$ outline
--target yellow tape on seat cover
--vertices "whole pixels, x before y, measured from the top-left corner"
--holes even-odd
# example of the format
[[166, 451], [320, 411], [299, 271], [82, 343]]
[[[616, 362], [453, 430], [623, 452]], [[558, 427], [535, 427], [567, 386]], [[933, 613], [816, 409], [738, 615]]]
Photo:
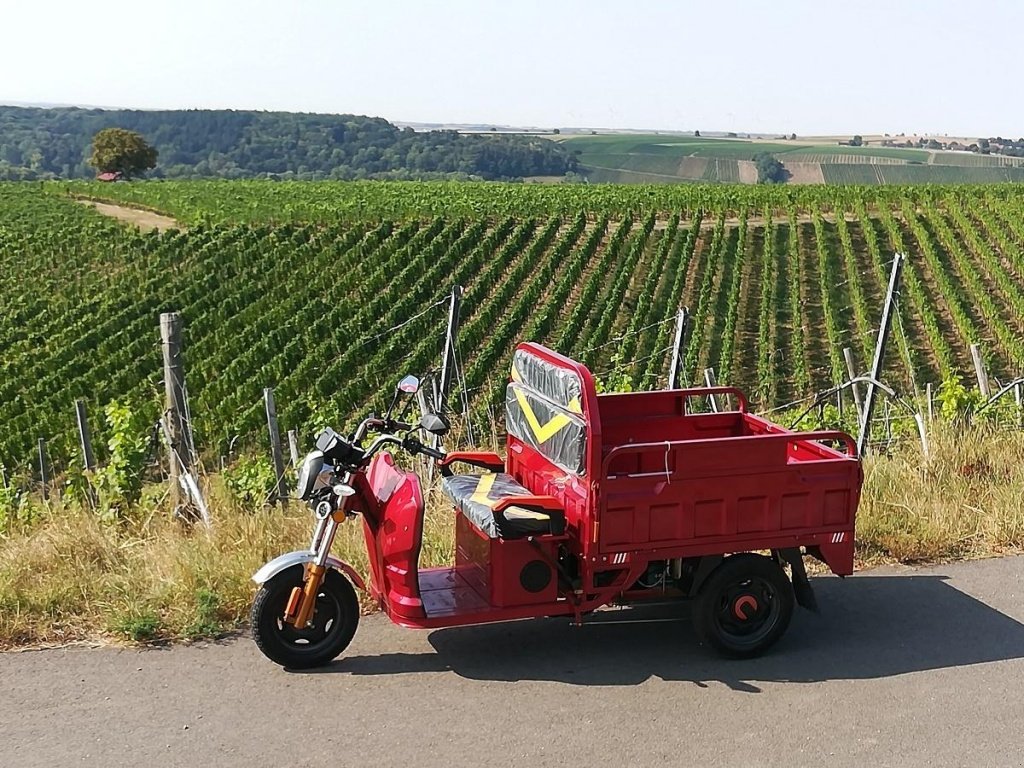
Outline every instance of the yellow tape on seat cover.
[[[575, 414], [582, 415], [582, 409], [580, 401], [578, 397], [573, 397], [567, 405], [567, 409]], [[513, 381], [521, 384], [522, 380], [521, 375], [513, 363], [511, 371], [511, 377]], [[524, 405], [524, 409], [530, 414], [532, 414], [532, 409]], [[520, 403], [523, 403], [522, 398], [519, 398]], [[520, 395], [517, 389], [517, 397]], [[536, 421], [535, 416], [533, 421]]]
[[[481, 475], [480, 480], [469, 501], [482, 505], [491, 510], [499, 499], [490, 499], [489, 494], [498, 475], [491, 473]], [[516, 505], [508, 507], [505, 511], [506, 518], [526, 518], [538, 520], [550, 520], [550, 515], [542, 512], [531, 510]]]
[[539, 444], [542, 444], [556, 434], [564, 427], [571, 423], [571, 419], [567, 414], [558, 413], [542, 426], [521, 388], [514, 385], [513, 390], [517, 400], [524, 413], [529, 426]]
[[488, 497], [497, 476], [492, 473], [481, 475], [480, 481], [470, 498], [470, 502], [480, 503], [490, 509], [493, 507], [497, 500]]

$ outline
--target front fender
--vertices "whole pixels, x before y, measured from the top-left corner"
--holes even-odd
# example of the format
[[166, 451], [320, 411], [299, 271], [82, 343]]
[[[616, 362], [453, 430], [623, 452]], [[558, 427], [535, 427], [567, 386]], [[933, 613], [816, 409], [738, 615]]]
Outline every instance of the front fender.
[[[253, 581], [262, 585], [281, 572], [296, 565], [304, 565], [311, 562], [315, 559], [315, 555], [307, 550], [285, 553], [270, 561], [260, 568], [252, 577]], [[352, 566], [330, 555], [327, 560], [327, 566], [344, 574], [352, 581], [354, 585], [362, 591], [366, 590], [365, 583]]]

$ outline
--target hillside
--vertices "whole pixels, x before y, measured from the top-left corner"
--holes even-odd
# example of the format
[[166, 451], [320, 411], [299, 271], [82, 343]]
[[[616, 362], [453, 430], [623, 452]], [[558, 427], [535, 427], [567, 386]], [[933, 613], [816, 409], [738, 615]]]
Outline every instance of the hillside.
[[117, 126], [141, 133], [159, 151], [158, 167], [150, 176], [169, 178], [243, 178], [264, 177], [320, 179], [478, 177], [486, 179], [508, 179], [539, 175], [561, 175], [575, 168], [573, 156], [561, 146], [541, 139], [519, 136], [460, 135], [452, 131], [419, 132], [403, 130], [382, 119], [359, 116], [213, 110], [146, 111], [63, 108], [25, 108], [0, 106], [0, 181], [57, 178], [92, 178], [96, 173], [87, 164], [92, 138], [100, 129]]
[[779, 159], [788, 173], [790, 183], [848, 184], [992, 183], [1024, 181], [1024, 159], [1002, 155], [983, 155], [969, 152], [898, 148], [875, 144], [864, 146], [843, 146], [836, 142], [786, 140], [770, 141], [698, 137], [677, 134], [613, 135], [570, 137], [561, 142], [578, 154], [580, 172], [592, 182], [631, 183], [757, 182], [758, 177], [753, 158], [757, 153], [768, 153]]
[[675, 307], [689, 305], [695, 326], [683, 359], [688, 380], [713, 366], [721, 381], [745, 387], [760, 409], [790, 402], [845, 378], [841, 349], [850, 346], [860, 367], [869, 359], [889, 262], [895, 249], [908, 253], [897, 332], [884, 379], [904, 392], [972, 369], [967, 345], [980, 342], [992, 375], [1004, 380], [1020, 373], [1024, 354], [1024, 197], [1015, 186], [928, 188], [682, 186], [618, 187], [372, 183], [161, 183], [71, 186], [74, 191], [101, 190], [165, 209], [190, 226], [187, 231], [142, 234], [66, 197], [64, 185], [0, 184], [0, 275], [0, 313], [4, 371], [0, 384], [0, 464], [25, 467], [40, 436], [60, 463], [74, 451], [74, 398], [86, 398], [101, 443], [98, 408], [118, 397], [156, 402], [160, 395], [159, 312], [183, 312], [193, 420], [202, 446], [215, 455], [225, 454], [233, 438], [263, 439], [262, 387], [274, 386], [282, 426], [307, 430], [320, 423], [350, 423], [354, 415], [382, 405], [396, 375], [437, 365], [445, 321], [444, 297], [454, 283], [466, 286], [460, 347], [471, 416], [483, 427], [500, 406], [511, 348], [520, 338], [540, 341], [586, 362], [603, 381], [640, 388], [664, 386]]

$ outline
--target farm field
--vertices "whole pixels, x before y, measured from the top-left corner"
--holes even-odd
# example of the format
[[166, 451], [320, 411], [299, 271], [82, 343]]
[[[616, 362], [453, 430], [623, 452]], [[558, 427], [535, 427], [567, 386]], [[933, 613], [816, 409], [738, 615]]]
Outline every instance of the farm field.
[[[563, 141], [577, 152], [584, 174], [593, 181], [619, 181], [633, 183], [659, 183], [694, 180], [732, 182], [745, 180], [737, 173], [716, 171], [716, 163], [750, 163], [755, 154], [765, 152], [773, 154], [785, 165], [812, 163], [820, 166], [825, 183], [844, 184], [993, 183], [1024, 180], [1024, 161], [1015, 158], [954, 152], [888, 147], [874, 145], [857, 147], [792, 141], [768, 141], [661, 134], [619, 134], [568, 138]], [[686, 162], [693, 159], [705, 159], [710, 165]], [[850, 170], [846, 165], [865, 166]], [[614, 176], [617, 171], [630, 176]]]
[[[439, 361], [448, 292], [455, 283], [466, 287], [460, 335], [461, 369], [473, 419], [485, 425], [501, 402], [511, 350], [518, 339], [534, 339], [586, 362], [605, 384], [636, 389], [664, 386], [676, 307], [689, 305], [695, 324], [683, 356], [686, 377], [713, 366], [720, 381], [744, 387], [761, 410], [793, 401], [846, 378], [841, 348], [851, 346], [859, 367], [867, 367], [893, 252], [908, 253], [899, 316], [885, 379], [902, 391], [972, 370], [968, 344], [981, 344], [991, 375], [1004, 380], [1020, 373], [1024, 352], [1024, 196], [1015, 186], [887, 187], [822, 186], [793, 188], [693, 185], [650, 187], [353, 183], [181, 182], [112, 185], [0, 184], [0, 463], [13, 468], [29, 463], [38, 437], [47, 437], [53, 459], [66, 461], [74, 451], [74, 399], [86, 398], [91, 414], [113, 399], [157, 400], [161, 391], [158, 315], [166, 310], [183, 313], [191, 408], [199, 444], [223, 455], [234, 438], [255, 441], [263, 436], [262, 388], [274, 386], [281, 427], [307, 430], [320, 423], [350, 423], [354, 415], [382, 405], [398, 373], [425, 371]], [[143, 234], [73, 201], [68, 192], [148, 206], [178, 218], [188, 229]]]

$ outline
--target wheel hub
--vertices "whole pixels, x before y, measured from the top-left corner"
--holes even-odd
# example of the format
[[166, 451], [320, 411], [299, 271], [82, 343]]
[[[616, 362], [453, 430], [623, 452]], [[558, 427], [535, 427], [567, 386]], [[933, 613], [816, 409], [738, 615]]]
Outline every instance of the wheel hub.
[[753, 617], [758, 613], [759, 605], [757, 598], [749, 594], [744, 594], [737, 598], [733, 604], [733, 612], [737, 619], [741, 621], [745, 621]]

